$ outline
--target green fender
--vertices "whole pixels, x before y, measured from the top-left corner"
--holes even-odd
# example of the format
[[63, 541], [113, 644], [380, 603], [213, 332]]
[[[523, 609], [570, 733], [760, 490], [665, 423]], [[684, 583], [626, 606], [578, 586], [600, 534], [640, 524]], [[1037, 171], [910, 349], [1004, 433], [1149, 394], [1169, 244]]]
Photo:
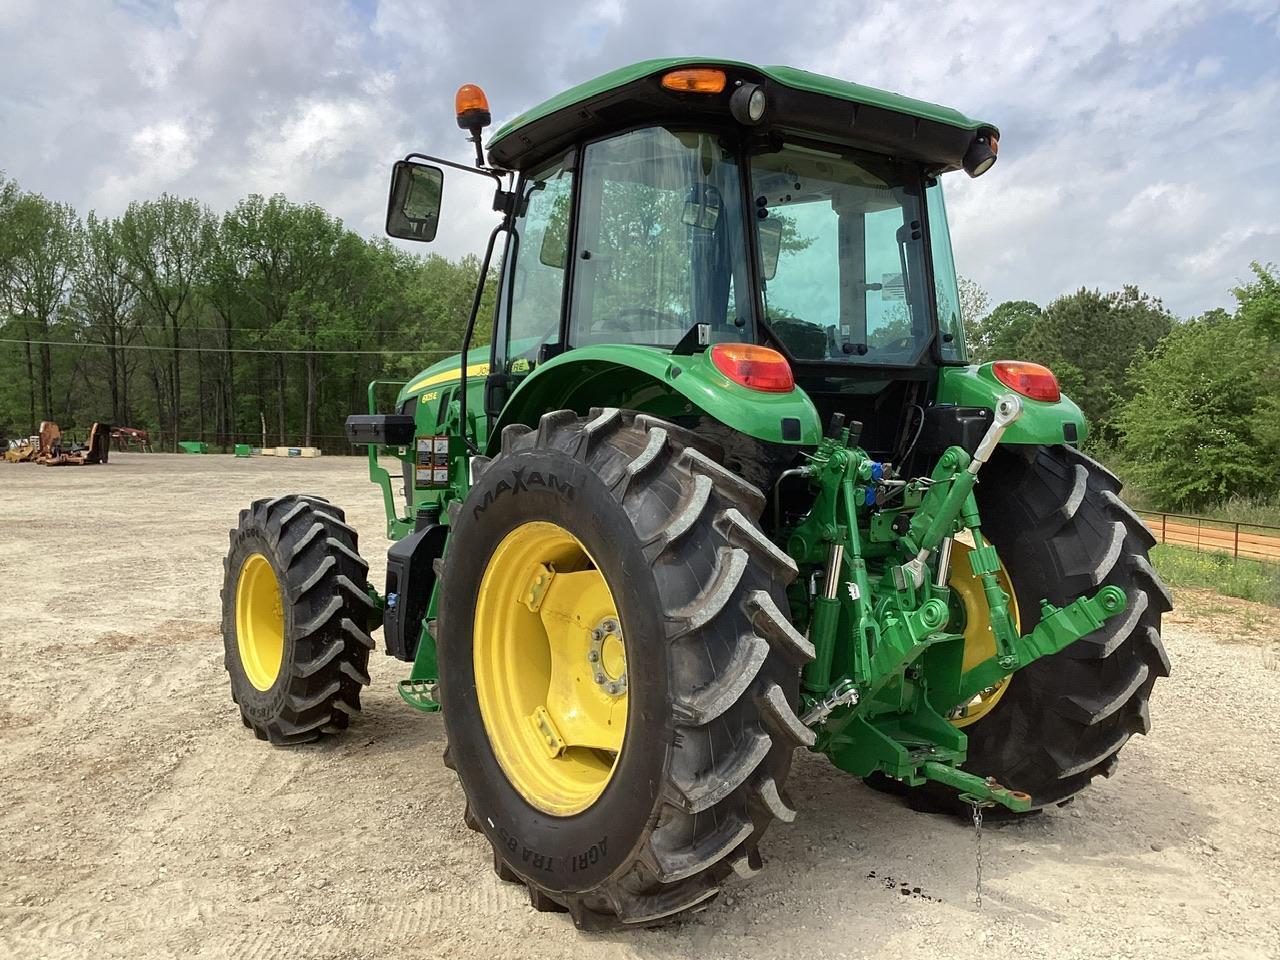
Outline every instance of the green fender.
[[600, 345], [579, 347], [542, 364], [524, 378], [509, 399], [489, 438], [490, 453], [497, 447], [503, 427], [512, 424], [536, 425], [542, 412], [566, 408], [585, 415], [591, 407], [617, 406], [666, 418], [705, 414], [734, 430], [766, 442], [804, 446], [815, 446], [822, 436], [819, 415], [808, 395], [798, 388], [786, 393], [768, 393], [747, 388], [729, 380], [712, 364], [709, 351], [693, 355], [673, 355], [661, 349], [636, 345]]
[[[1024, 414], [1005, 431], [1001, 442], [1006, 444], [1047, 445], [1067, 443], [1075, 445], [1084, 441], [1088, 434], [1088, 424], [1079, 407], [1064, 394], [1056, 403], [1022, 397]], [[991, 363], [961, 367], [946, 367], [941, 370], [936, 402], [966, 406], [978, 406], [994, 409], [999, 396], [1010, 391], [1009, 387], [999, 381], [992, 372]]]

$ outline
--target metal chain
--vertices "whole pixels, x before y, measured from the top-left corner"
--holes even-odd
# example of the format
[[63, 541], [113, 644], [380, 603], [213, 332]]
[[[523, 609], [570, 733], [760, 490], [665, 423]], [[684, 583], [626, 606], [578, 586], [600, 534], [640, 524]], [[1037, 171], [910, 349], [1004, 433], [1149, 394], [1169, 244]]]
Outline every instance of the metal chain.
[[982, 896], [982, 869], [983, 865], [982, 832], [983, 817], [981, 804], [975, 801], [972, 805], [973, 813], [972, 817], [975, 830], [976, 856], [976, 883], [975, 887], [977, 908], [981, 910], [983, 905]]

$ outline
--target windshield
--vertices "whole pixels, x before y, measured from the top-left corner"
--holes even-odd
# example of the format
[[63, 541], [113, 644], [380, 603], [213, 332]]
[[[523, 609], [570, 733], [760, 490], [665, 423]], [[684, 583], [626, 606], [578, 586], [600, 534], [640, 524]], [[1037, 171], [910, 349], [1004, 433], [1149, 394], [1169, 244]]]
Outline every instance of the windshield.
[[751, 180], [761, 256], [762, 296], [767, 324], [797, 360], [907, 365], [918, 363], [932, 339], [931, 302], [925, 282], [920, 175], [913, 168], [872, 157], [851, 158], [828, 151], [790, 144], [752, 159]]
[[651, 127], [586, 145], [583, 154], [580, 210], [574, 252], [575, 271], [570, 318], [570, 346], [598, 343], [630, 343], [674, 347], [695, 324], [707, 324], [710, 342], [744, 339], [750, 330], [751, 296], [743, 232], [742, 189], [735, 153], [716, 134]]

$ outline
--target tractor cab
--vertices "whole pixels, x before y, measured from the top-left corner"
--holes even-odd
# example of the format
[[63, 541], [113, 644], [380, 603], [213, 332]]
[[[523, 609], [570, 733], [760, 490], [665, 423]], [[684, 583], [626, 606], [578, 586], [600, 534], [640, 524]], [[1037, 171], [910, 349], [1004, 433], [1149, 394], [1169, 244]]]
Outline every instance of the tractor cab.
[[[639, 346], [681, 357], [704, 353], [786, 364], [802, 394], [816, 406], [801, 426], [825, 425], [836, 412], [865, 424], [864, 442], [887, 456], [913, 426], [901, 418], [935, 398], [942, 366], [963, 366], [967, 358], [940, 175], [963, 168], [976, 177], [991, 167], [999, 144], [995, 127], [944, 108], [788, 68], [715, 61], [666, 60], [636, 64], [568, 91], [506, 124], [491, 138], [485, 162], [474, 126], [478, 172], [507, 179], [494, 205], [504, 211], [501, 274], [478, 433], [514, 419], [506, 404], [537, 369], [569, 351], [612, 345]], [[396, 167], [388, 219], [391, 235], [417, 240], [437, 222], [442, 168], [410, 159]], [[469, 100], [460, 105], [460, 124], [477, 122]], [[790, 442], [813, 439], [811, 429], [790, 429]], [[437, 201], [429, 211], [409, 209], [425, 195]], [[439, 367], [418, 379], [433, 382]]]

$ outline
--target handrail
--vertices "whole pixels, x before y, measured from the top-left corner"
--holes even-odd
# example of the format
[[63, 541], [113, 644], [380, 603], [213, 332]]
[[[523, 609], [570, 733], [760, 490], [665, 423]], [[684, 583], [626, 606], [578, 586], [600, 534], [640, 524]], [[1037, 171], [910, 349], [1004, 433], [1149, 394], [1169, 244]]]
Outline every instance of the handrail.
[[[367, 449], [370, 479], [380, 487], [383, 497], [387, 536], [391, 537], [395, 521], [399, 518], [389, 472], [379, 463], [378, 454], [379, 444], [369, 443]], [[374, 379], [368, 383], [368, 414], [377, 414], [376, 392], [379, 385], [389, 385], [403, 388], [408, 381], [399, 380]]]

